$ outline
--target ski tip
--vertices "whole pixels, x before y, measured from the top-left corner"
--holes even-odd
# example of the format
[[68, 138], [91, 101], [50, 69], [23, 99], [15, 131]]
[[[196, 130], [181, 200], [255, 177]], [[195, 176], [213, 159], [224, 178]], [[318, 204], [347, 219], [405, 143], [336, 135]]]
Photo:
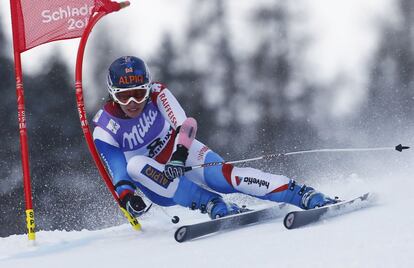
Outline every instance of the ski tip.
[[174, 236], [175, 240], [180, 243], [185, 241], [186, 239], [187, 230], [186, 226], [181, 226], [183, 227], [178, 228], [175, 233]]
[[361, 196], [361, 200], [363, 201], [366, 200], [371, 197], [371, 199], [373, 194], [369, 192], [368, 192], [366, 193]]
[[396, 150], [400, 152], [403, 152], [401, 151], [411, 148], [408, 146], [404, 146], [401, 144], [400, 144], [396, 146], [395, 149]]
[[292, 229], [293, 227], [293, 226], [295, 215], [293, 212], [289, 212], [291, 213], [288, 213], [285, 217], [283, 222], [284, 226], [288, 229]]

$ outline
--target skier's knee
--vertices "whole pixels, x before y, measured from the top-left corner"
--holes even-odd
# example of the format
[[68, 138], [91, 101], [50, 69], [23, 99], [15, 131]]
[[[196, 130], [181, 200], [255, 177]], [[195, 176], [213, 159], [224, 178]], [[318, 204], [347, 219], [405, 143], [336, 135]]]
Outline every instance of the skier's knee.
[[[231, 172], [232, 165], [218, 165], [216, 166], [204, 167], [204, 176], [206, 184], [212, 189], [219, 192], [224, 193], [232, 193], [236, 191], [228, 180], [226, 179], [225, 174]], [[225, 161], [216, 153], [211, 151], [206, 155], [205, 163], [220, 162]]]

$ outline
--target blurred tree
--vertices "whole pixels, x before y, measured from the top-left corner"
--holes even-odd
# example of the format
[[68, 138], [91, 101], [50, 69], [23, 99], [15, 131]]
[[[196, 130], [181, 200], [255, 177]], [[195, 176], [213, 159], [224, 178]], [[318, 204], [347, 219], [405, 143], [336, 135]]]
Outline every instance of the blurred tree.
[[184, 48], [185, 54], [181, 55], [182, 67], [187, 74], [191, 74], [188, 80], [191, 84], [186, 88], [198, 95], [190, 97], [193, 106], [197, 107], [196, 116], [200, 124], [200, 136], [203, 141], [214, 149], [224, 153], [240, 153], [247, 147], [236, 137], [242, 131], [238, 116], [239, 104], [236, 100], [240, 94], [240, 86], [237, 82], [238, 65], [231, 46], [226, 2], [218, 0], [210, 1], [203, 0], [191, 2], [190, 16]]
[[[79, 122], [76, 103], [74, 86], [66, 64], [58, 57], [48, 58], [50, 69], [46, 70], [37, 77], [27, 79], [27, 90], [28, 124], [30, 149], [32, 158], [31, 165], [33, 180], [33, 190], [40, 220], [39, 227], [43, 229], [71, 229], [94, 228], [97, 221], [105, 221], [112, 222], [116, 217], [104, 219], [106, 213], [101, 213], [104, 204], [112, 204], [113, 200], [99, 176], [87, 149]], [[100, 210], [96, 210], [97, 206], [101, 206]], [[114, 203], [111, 208], [116, 208]], [[94, 220], [90, 221], [91, 216]]]
[[[24, 76], [27, 125], [28, 130], [33, 199], [38, 230], [44, 230], [65, 229], [69, 230], [107, 226], [119, 220], [116, 216], [116, 206], [98, 175], [86, 148], [79, 122], [77, 111], [74, 86], [66, 64], [62, 61], [59, 55], [54, 55], [44, 60], [49, 63], [48, 68], [37, 74]], [[3, 140], [0, 152], [0, 171], [2, 176], [0, 194], [0, 236], [25, 232], [24, 203], [23, 186], [21, 170], [17, 118], [13, 63], [8, 59], [0, 55], [0, 63], [1, 89], [4, 94], [1, 100], [1, 105], [6, 112], [0, 114], [3, 123], [1, 132]], [[113, 215], [107, 217], [108, 213]]]
[[97, 26], [92, 37], [91, 35], [90, 45], [91, 49], [86, 52], [84, 60], [85, 64], [85, 73], [90, 75], [84, 78], [84, 95], [88, 113], [88, 115], [94, 116], [95, 114], [108, 97], [107, 84], [107, 73], [109, 65], [119, 56], [124, 55], [124, 51], [117, 47], [114, 39], [107, 32], [107, 28], [101, 26]]
[[257, 30], [256, 35], [259, 41], [256, 51], [252, 56], [248, 65], [252, 69], [248, 77], [251, 79], [250, 84], [254, 84], [252, 96], [260, 109], [260, 115], [257, 125], [258, 134], [256, 143], [263, 145], [262, 150], [268, 151], [303, 148], [317, 141], [317, 133], [311, 122], [314, 106], [314, 100], [316, 88], [305, 81], [301, 72], [301, 52], [306, 44], [303, 38], [297, 38], [290, 33], [297, 14], [290, 10], [290, 4], [284, 1], [274, 1], [255, 10], [252, 22]]
[[373, 62], [368, 96], [361, 110], [361, 119], [359, 123], [364, 129], [367, 134], [367, 139], [376, 142], [383, 142], [388, 141], [390, 137], [399, 138], [406, 137], [409, 129], [414, 129], [414, 31], [412, 26], [414, 23], [414, 2], [409, 0], [399, 0], [399, 11], [401, 15], [397, 24], [393, 25], [387, 24], [383, 26], [383, 36], [376, 56]]
[[[248, 86], [245, 96], [250, 98], [250, 105], [256, 106], [257, 121], [251, 123], [256, 132], [254, 143], [249, 151], [268, 153], [306, 149], [318, 147], [319, 143], [319, 137], [316, 127], [312, 121], [315, 108], [315, 96], [318, 88], [307, 81], [302, 69], [303, 63], [303, 52], [307, 42], [306, 36], [303, 36], [303, 31], [299, 37], [294, 29], [298, 19], [304, 17], [301, 9], [293, 8], [294, 4], [279, 0], [275, 0], [257, 7], [252, 12], [251, 23], [255, 30], [255, 39], [257, 45], [253, 53], [248, 60], [248, 71], [245, 72], [243, 84]], [[292, 178], [302, 177], [308, 177], [312, 168], [299, 158], [278, 159], [277, 165], [264, 163], [265, 169], [275, 172], [280, 172]]]
[[202, 124], [199, 124], [198, 136], [202, 138], [208, 137], [208, 126], [214, 123], [214, 118], [205, 115], [211, 113], [211, 109], [208, 108], [203, 101], [203, 92], [199, 81], [202, 80], [203, 74], [198, 70], [188, 68], [185, 62], [178, 52], [179, 48], [175, 47], [172, 39], [170, 35], [166, 33], [160, 45], [160, 49], [156, 52], [156, 56], [149, 62], [154, 81], [159, 81], [166, 84], [168, 87], [178, 99], [186, 112], [188, 116], [195, 117]]
[[[2, 113], [0, 113], [0, 119], [2, 126], [0, 133], [2, 140], [0, 148], [0, 237], [14, 233], [18, 230], [24, 230], [24, 211], [22, 210], [23, 200], [23, 184], [21, 180], [18, 133], [16, 101], [13, 67], [12, 61], [6, 57], [5, 49], [6, 43], [2, 28], [0, 28], [0, 91], [2, 95], [0, 102], [2, 109]], [[21, 228], [16, 227], [17, 219], [21, 220]]]

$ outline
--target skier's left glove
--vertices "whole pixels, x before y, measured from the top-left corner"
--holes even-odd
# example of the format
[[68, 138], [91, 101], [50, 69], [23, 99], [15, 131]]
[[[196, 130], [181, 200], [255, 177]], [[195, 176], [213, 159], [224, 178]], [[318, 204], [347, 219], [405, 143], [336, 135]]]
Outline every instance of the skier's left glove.
[[184, 146], [178, 143], [177, 148], [177, 149], [173, 154], [169, 162], [165, 165], [164, 172], [165, 175], [168, 180], [173, 181], [175, 178], [183, 176], [185, 172], [185, 163], [188, 156], [188, 149]]
[[132, 193], [129, 193], [121, 200], [120, 205], [130, 213], [135, 218], [140, 216], [146, 212], [146, 210], [145, 210], [147, 206], [141, 197]]

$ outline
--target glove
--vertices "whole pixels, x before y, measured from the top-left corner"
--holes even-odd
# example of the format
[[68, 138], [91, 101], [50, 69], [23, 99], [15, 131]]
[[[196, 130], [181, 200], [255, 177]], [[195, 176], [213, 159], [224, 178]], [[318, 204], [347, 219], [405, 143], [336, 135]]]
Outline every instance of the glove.
[[145, 208], [148, 207], [140, 196], [129, 193], [121, 200], [120, 205], [130, 213], [135, 218], [140, 216], [146, 212]]
[[173, 161], [169, 161], [165, 166], [164, 173], [166, 177], [169, 181], [173, 181], [175, 178], [183, 176], [185, 172], [185, 167], [183, 162], [181, 161], [175, 160]]
[[182, 145], [178, 143], [177, 148], [177, 149], [173, 154], [170, 161], [166, 164], [164, 169], [164, 173], [166, 177], [169, 181], [173, 181], [175, 178], [183, 176], [185, 172], [185, 162], [188, 156], [188, 149]]

